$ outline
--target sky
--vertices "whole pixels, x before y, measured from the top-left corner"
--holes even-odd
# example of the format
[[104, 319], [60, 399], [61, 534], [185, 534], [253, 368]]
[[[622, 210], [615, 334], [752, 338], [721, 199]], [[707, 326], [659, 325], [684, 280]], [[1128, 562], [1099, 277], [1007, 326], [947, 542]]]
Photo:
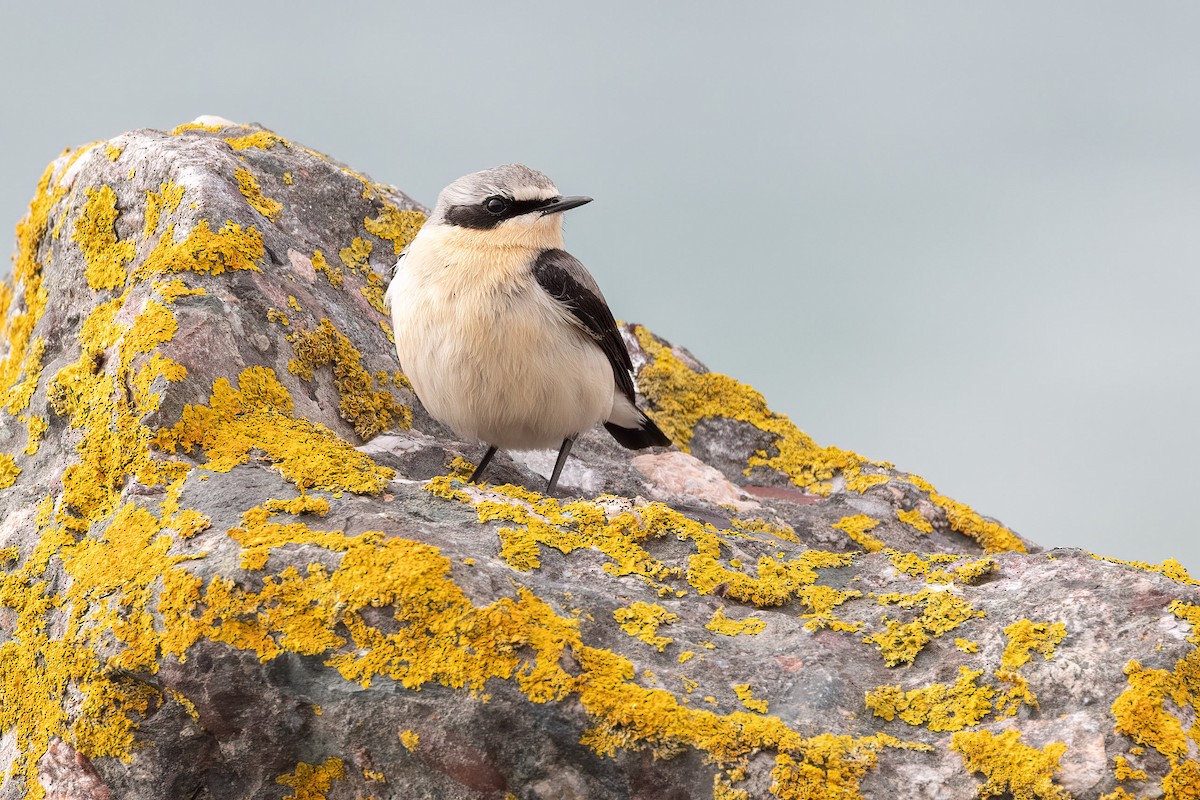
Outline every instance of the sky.
[[466, 172], [518, 160], [548, 173], [565, 194], [588, 194], [597, 201], [568, 215], [567, 247], [594, 272], [618, 318], [644, 323], [717, 369], [751, 384], [816, 440], [894, 463], [1045, 546], [1081, 547], [1108, 556], [1157, 562], [1171, 557], [1200, 572], [1192, 479], [1200, 440], [1200, 47], [1200, 7], [1185, 3], [1007, 2], [511, 3], [255, 3], [153, 4], [7, 3], [0, 10], [0, 104], [8, 121], [0, 154], [0, 221], [17, 223], [46, 163], [66, 147], [144, 127], [168, 128], [205, 113], [267, 126], [431, 204], [441, 187]]

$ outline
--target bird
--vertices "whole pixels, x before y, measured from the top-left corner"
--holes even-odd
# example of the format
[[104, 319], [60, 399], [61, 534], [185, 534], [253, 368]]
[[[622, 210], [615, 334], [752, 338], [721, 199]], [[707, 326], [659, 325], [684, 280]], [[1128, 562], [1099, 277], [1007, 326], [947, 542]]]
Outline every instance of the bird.
[[559, 449], [545, 494], [552, 496], [575, 438], [600, 422], [624, 448], [634, 449], [671, 445], [670, 439], [637, 405], [631, 358], [599, 285], [581, 262], [563, 249], [562, 213], [593, 201], [589, 196], [563, 196], [547, 175], [522, 164], [508, 164], [465, 175], [443, 188], [429, 217], [399, 257], [386, 293], [398, 358], [416, 396], [431, 416], [462, 438], [488, 445], [469, 481], [477, 484], [497, 450]]

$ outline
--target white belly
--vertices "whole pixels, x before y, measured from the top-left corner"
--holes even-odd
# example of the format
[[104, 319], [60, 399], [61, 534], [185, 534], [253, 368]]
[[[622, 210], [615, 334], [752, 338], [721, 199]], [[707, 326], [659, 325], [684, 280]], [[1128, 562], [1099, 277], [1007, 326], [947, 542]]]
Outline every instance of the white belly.
[[465, 284], [422, 280], [403, 263], [389, 290], [399, 360], [421, 402], [431, 415], [465, 439], [474, 439], [505, 449], [551, 448], [605, 420], [613, 413], [615, 386], [612, 369], [600, 348], [570, 323], [568, 313], [542, 291], [531, 276], [516, 282], [511, 291], [476, 291]]

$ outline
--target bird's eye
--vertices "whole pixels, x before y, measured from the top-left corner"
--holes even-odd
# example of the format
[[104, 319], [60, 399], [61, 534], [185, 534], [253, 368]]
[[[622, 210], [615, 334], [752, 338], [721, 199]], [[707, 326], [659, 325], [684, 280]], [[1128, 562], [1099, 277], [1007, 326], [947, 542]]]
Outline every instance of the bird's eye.
[[491, 197], [486, 200], [484, 204], [486, 210], [490, 213], [496, 215], [502, 214], [508, 208], [508, 204], [502, 197]]

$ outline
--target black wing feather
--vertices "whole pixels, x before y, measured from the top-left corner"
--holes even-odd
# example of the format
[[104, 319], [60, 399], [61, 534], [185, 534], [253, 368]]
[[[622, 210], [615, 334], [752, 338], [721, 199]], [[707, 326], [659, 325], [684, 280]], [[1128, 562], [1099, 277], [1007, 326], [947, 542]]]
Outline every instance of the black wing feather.
[[542, 252], [534, 263], [533, 273], [539, 285], [551, 296], [563, 304], [572, 314], [585, 332], [593, 338], [608, 358], [617, 387], [634, 403], [635, 397], [631, 360], [614, 318], [595, 281], [580, 261], [561, 249], [550, 249]]

